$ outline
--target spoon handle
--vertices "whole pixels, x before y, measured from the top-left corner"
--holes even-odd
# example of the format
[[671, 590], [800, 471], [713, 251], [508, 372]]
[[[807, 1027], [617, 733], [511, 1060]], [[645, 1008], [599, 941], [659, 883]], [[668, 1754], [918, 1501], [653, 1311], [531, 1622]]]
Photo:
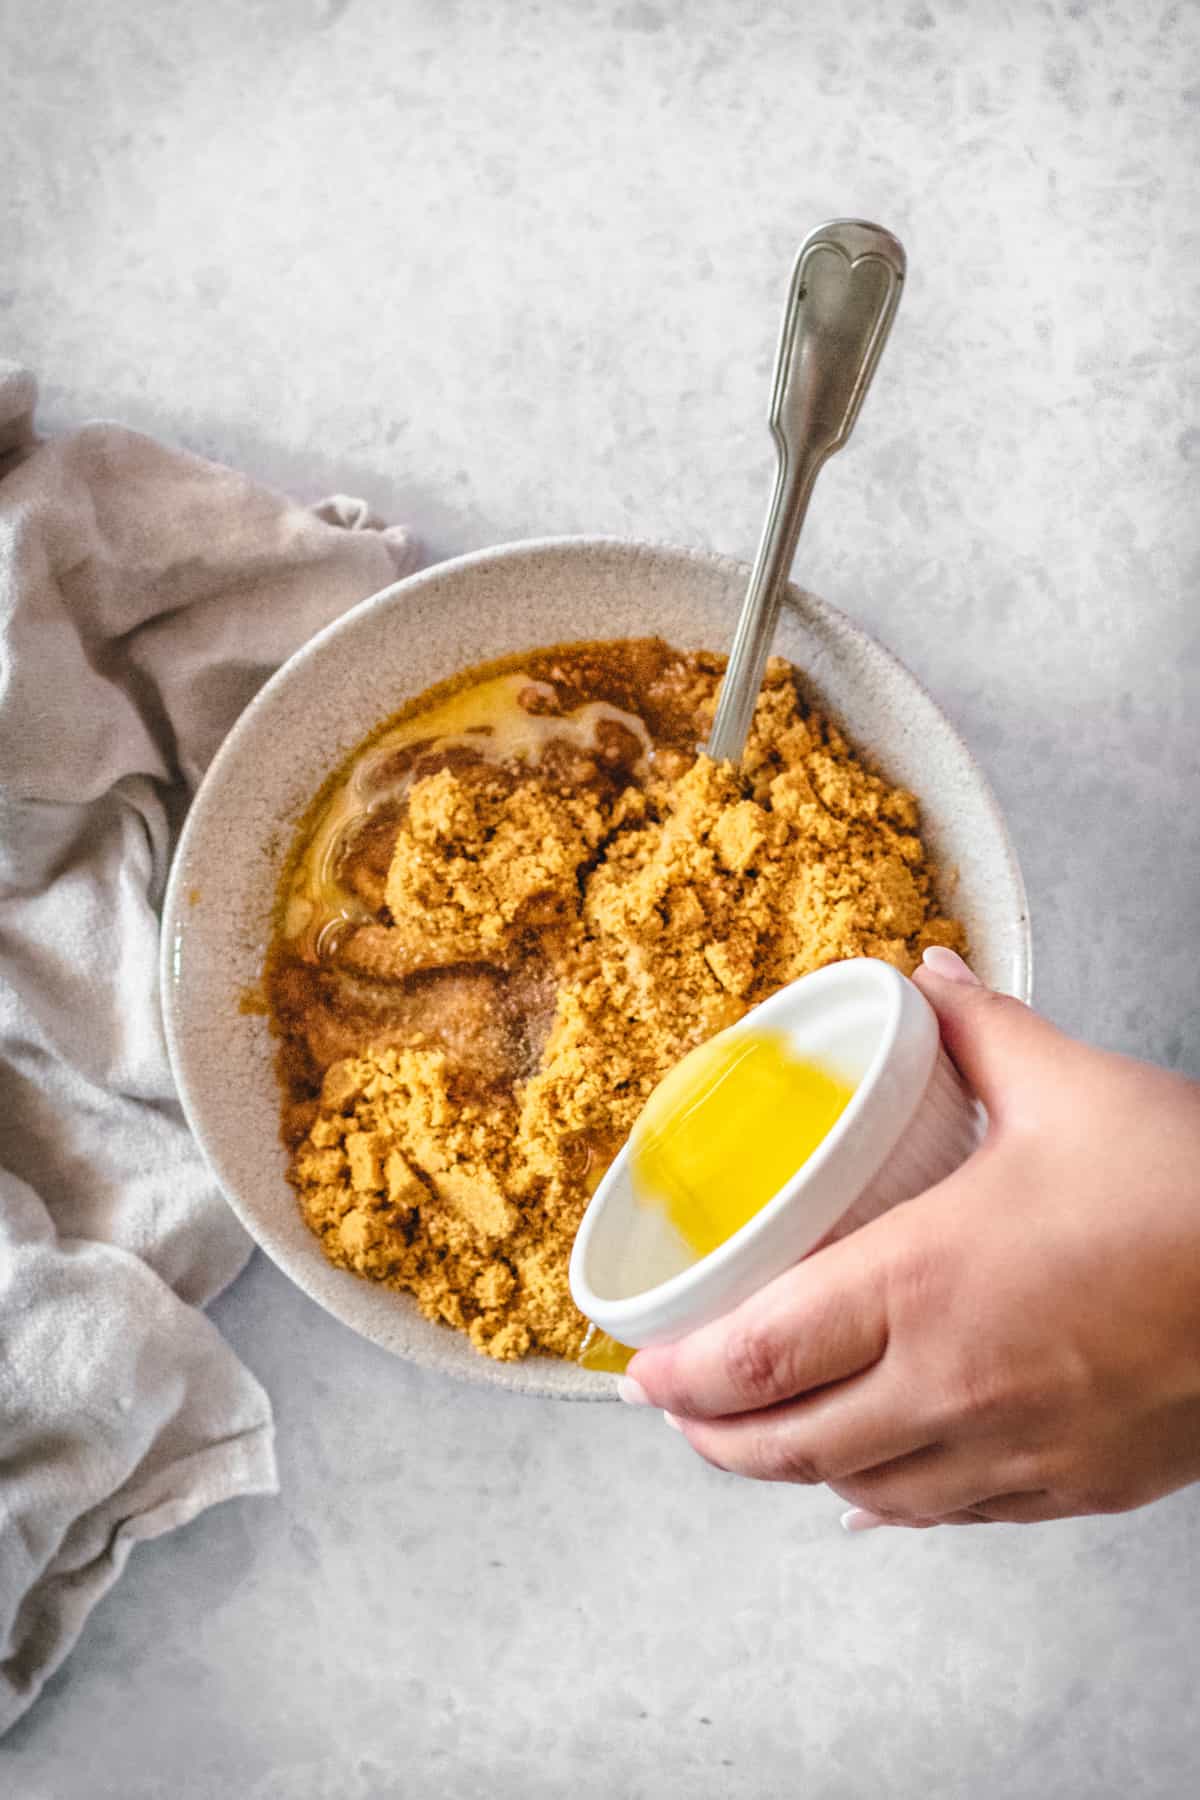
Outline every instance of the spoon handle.
[[906, 268], [905, 252], [897, 239], [879, 226], [856, 220], [834, 220], [817, 227], [802, 243], [792, 275], [775, 370], [770, 419], [778, 460], [774, 491], [719, 696], [706, 753], [716, 760], [737, 760], [743, 751], [771, 645], [782, 597], [816, 476], [826, 460], [846, 443], [878, 361], [897, 306]]

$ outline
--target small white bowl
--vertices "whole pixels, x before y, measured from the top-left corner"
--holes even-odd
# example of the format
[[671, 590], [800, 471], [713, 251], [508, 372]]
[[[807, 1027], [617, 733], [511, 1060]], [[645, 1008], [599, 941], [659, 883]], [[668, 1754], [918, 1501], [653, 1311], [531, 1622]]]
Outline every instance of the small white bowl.
[[584, 1313], [619, 1341], [636, 1348], [670, 1341], [725, 1313], [810, 1252], [930, 1187], [961, 1165], [979, 1142], [983, 1115], [940, 1044], [936, 1015], [917, 987], [889, 964], [865, 957], [828, 966], [775, 993], [722, 1035], [732, 1038], [760, 1029], [783, 1034], [795, 1056], [811, 1059], [854, 1087], [853, 1097], [832, 1129], [798, 1172], [753, 1218], [710, 1254], [697, 1259], [657, 1207], [638, 1202], [631, 1178], [629, 1143], [622, 1149], [595, 1193], [575, 1241], [569, 1272], [573, 1299]]
[[[410, 1297], [331, 1265], [299, 1213], [278, 1131], [279, 1098], [269, 1024], [242, 1003], [259, 981], [283, 860], [297, 823], [323, 781], [374, 725], [421, 691], [475, 662], [555, 642], [658, 633], [679, 647], [727, 648], [749, 576], [745, 565], [701, 552], [597, 539], [557, 539], [480, 551], [417, 573], [362, 603], [307, 644], [264, 686], [219, 751], [190, 810], [164, 903], [162, 981], [167, 1034], [177, 1085], [192, 1129], [237, 1213], [260, 1244], [300, 1288], [351, 1328], [399, 1356], [457, 1377], [534, 1395], [606, 1400], [616, 1392], [613, 1377], [545, 1357], [501, 1364], [479, 1355], [463, 1335], [423, 1318]], [[966, 925], [973, 967], [989, 986], [1028, 997], [1029, 931], [1023, 883], [1002, 815], [981, 771], [944, 714], [897, 659], [832, 606], [792, 586], [779, 618], [774, 648], [804, 671], [815, 697], [889, 777], [919, 795], [924, 840], [943, 873], [943, 902]]]

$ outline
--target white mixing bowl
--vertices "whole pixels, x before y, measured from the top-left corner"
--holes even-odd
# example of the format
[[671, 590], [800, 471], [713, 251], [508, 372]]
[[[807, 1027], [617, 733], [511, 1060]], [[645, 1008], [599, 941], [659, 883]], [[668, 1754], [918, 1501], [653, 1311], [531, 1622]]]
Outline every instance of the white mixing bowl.
[[[569, 1398], [609, 1398], [614, 1378], [541, 1357], [504, 1365], [478, 1355], [463, 1336], [422, 1318], [411, 1298], [332, 1266], [299, 1214], [278, 1132], [279, 1102], [268, 1021], [242, 1009], [243, 996], [259, 982], [280, 871], [296, 823], [325, 778], [376, 723], [430, 685], [472, 664], [525, 648], [579, 640], [658, 634], [679, 648], [727, 648], [749, 572], [731, 560], [684, 550], [599, 539], [550, 539], [474, 553], [409, 577], [364, 602], [304, 646], [264, 688], [223, 744], [191, 808], [164, 903], [162, 976], [167, 1034], [179, 1090], [193, 1131], [236, 1212], [269, 1255], [306, 1293], [363, 1336], [426, 1367], [512, 1391]], [[774, 648], [806, 673], [815, 697], [884, 774], [918, 794], [925, 842], [954, 883], [945, 903], [966, 925], [974, 968], [989, 985], [1026, 998], [1029, 990], [1029, 927], [1022, 879], [1001, 813], [980, 770], [944, 715], [907, 670], [839, 611], [806, 592], [790, 589]]]

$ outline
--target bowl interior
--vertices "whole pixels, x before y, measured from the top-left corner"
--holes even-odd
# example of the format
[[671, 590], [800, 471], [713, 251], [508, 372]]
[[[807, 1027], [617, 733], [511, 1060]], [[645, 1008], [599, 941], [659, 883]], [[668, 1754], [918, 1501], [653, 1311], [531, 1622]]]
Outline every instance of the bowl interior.
[[[563, 539], [521, 544], [467, 556], [408, 578], [362, 604], [310, 642], [263, 689], [218, 753], [190, 813], [173, 869], [164, 910], [163, 987], [168, 1040], [187, 1118], [233, 1206], [258, 1242], [302, 1289], [351, 1327], [394, 1353], [459, 1377], [545, 1397], [606, 1398], [614, 1379], [544, 1357], [504, 1365], [478, 1355], [463, 1336], [423, 1319], [409, 1298], [331, 1266], [303, 1221], [284, 1177], [285, 1157], [277, 1132], [279, 1102], [268, 1022], [244, 1004], [261, 974], [280, 868], [297, 821], [328, 774], [375, 724], [425, 688], [467, 666], [528, 647], [578, 640], [659, 634], [680, 648], [725, 649], [730, 641], [749, 571], [734, 561], [693, 552], [599, 540]], [[901, 664], [838, 611], [804, 591], [790, 589], [774, 647], [805, 673], [814, 694], [875, 766], [919, 795], [924, 838], [943, 874], [945, 902], [966, 925], [976, 969], [991, 986], [1026, 997], [1029, 988], [1029, 939], [1023, 883], [1004, 823], [985, 780], [949, 722]]]

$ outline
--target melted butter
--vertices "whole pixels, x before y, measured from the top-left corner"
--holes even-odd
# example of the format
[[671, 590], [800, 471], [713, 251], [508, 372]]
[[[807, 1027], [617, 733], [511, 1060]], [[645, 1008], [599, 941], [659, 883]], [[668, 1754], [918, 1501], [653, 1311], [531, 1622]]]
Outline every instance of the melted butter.
[[372, 916], [357, 897], [337, 879], [340, 853], [355, 829], [379, 806], [402, 798], [413, 778], [411, 767], [391, 775], [387, 765], [397, 752], [419, 744], [430, 757], [466, 748], [496, 763], [536, 765], [552, 741], [564, 741], [589, 753], [601, 750], [598, 728], [603, 721], [619, 724], [638, 737], [643, 753], [633, 773], [644, 776], [651, 756], [651, 742], [643, 720], [603, 700], [590, 702], [566, 714], [530, 713], [517, 698], [531, 689], [554, 703], [555, 688], [518, 671], [493, 676], [457, 691], [443, 701], [404, 718], [371, 739], [338, 781], [312, 825], [308, 841], [294, 868], [283, 912], [283, 935], [309, 956], [320, 956], [346, 925], [366, 921]]
[[589, 1326], [575, 1359], [581, 1366], [595, 1371], [620, 1374], [624, 1372], [635, 1352], [631, 1347], [623, 1345], [594, 1325]]
[[721, 1034], [691, 1052], [658, 1085], [639, 1118], [631, 1138], [631, 1175], [638, 1202], [663, 1208], [678, 1233], [698, 1257], [709, 1254], [748, 1222], [798, 1171], [831, 1130], [852, 1097], [853, 1089], [831, 1072], [792, 1053], [786, 1039], [777, 1033]]

